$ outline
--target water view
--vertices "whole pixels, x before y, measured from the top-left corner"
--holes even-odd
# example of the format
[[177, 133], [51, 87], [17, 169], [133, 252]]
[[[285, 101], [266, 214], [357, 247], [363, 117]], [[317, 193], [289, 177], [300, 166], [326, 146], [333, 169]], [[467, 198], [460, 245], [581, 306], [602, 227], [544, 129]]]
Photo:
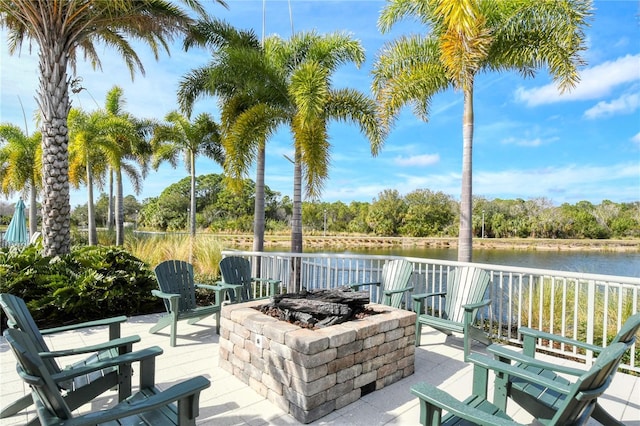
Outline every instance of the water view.
[[[640, 277], [640, 253], [634, 252], [566, 251], [533, 251], [517, 250], [483, 249], [473, 251], [473, 261], [480, 263], [525, 267], [587, 273], [624, 276]], [[419, 248], [410, 248], [392, 247], [394, 248], [370, 249], [352, 249], [339, 252], [346, 253], [381, 255], [392, 255], [456, 261], [457, 257], [457, 249]]]

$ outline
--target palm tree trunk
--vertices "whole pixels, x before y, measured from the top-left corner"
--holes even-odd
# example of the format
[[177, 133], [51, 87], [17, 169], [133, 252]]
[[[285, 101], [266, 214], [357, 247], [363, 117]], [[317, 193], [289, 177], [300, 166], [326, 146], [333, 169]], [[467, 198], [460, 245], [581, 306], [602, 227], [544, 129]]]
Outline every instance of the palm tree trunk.
[[190, 189], [190, 234], [191, 238], [195, 238], [196, 234], [196, 178], [195, 157], [195, 153], [192, 151], [190, 151], [191, 186]]
[[116, 179], [115, 213], [116, 225], [115, 224], [116, 232], [116, 245], [120, 246], [124, 245], [124, 224], [123, 193], [122, 173], [119, 169], [115, 171]]
[[254, 215], [254, 234], [253, 251], [262, 252], [264, 248], [265, 216], [265, 144], [263, 143], [260, 147], [257, 158], [256, 165], [256, 183], [255, 192]]
[[472, 262], [472, 154], [474, 121], [473, 102], [473, 80], [471, 80], [464, 92], [463, 133], [462, 177], [462, 182], [460, 208], [459, 241], [458, 244], [458, 261], [465, 262]]
[[[253, 251], [258, 252], [262, 252], [264, 248], [265, 216], [265, 156], [266, 152], [265, 145], [266, 141], [263, 140], [259, 148], [256, 163], [256, 181], [254, 207], [254, 232]], [[261, 259], [258, 255], [252, 263], [253, 269], [252, 275], [260, 278], [261, 263]]]
[[97, 245], [97, 235], [95, 219], [94, 198], [93, 192], [92, 175], [92, 171], [91, 164], [89, 158], [87, 158], [87, 167], [86, 165], [87, 181], [88, 198], [87, 209], [87, 218], [88, 238], [88, 242], [90, 246]]
[[32, 178], [30, 185], [29, 200], [29, 228], [30, 236], [33, 236], [37, 231], [37, 191], [35, 183]]
[[41, 45], [39, 56], [40, 77], [37, 100], [42, 117], [42, 163], [43, 189], [42, 216], [43, 224], [42, 228], [44, 253], [48, 256], [70, 253], [70, 208], [68, 166], [68, 129], [67, 118], [70, 107], [68, 92], [68, 81], [67, 74], [68, 56], [64, 51], [64, 44], [52, 36], [50, 45]]
[[196, 175], [195, 160], [196, 158], [194, 150], [189, 150], [190, 172], [190, 210], [189, 215], [190, 227], [189, 231], [190, 239], [189, 262], [193, 264], [194, 259], [196, 228]]
[[[302, 212], [302, 169], [300, 148], [296, 145], [294, 160], [294, 180], [293, 201], [292, 218], [291, 253], [302, 253], [303, 247]], [[294, 292], [298, 292], [301, 288], [300, 278], [301, 274], [300, 268], [301, 266], [301, 257], [294, 257], [292, 261], [292, 271], [291, 282]]]
[[114, 190], [113, 173], [113, 169], [109, 166], [109, 179], [108, 206], [107, 225], [107, 229], [111, 232], [114, 228]]

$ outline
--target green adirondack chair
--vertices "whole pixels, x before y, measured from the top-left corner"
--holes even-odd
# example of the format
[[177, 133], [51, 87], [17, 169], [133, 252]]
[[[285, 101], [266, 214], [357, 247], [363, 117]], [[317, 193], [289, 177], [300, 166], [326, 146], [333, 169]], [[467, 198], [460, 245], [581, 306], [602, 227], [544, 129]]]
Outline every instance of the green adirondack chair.
[[267, 284], [269, 288], [269, 293], [266, 297], [274, 296], [277, 292], [277, 287], [281, 281], [273, 279], [252, 277], [250, 260], [237, 256], [230, 256], [224, 258], [220, 261], [219, 266], [222, 277], [222, 282], [218, 282], [217, 284], [231, 290], [227, 293], [231, 302], [246, 302], [254, 299], [253, 294], [253, 287], [254, 283], [261, 284]]
[[61, 396], [56, 384], [60, 378], [50, 373], [33, 342], [26, 333], [16, 329], [7, 329], [4, 334], [18, 362], [18, 372], [22, 379], [31, 387], [40, 425], [72, 425], [76, 426], [89, 425], [152, 425], [156, 426], [173, 425], [194, 425], [199, 412], [199, 392], [210, 386], [210, 381], [200, 375], [161, 391], [155, 387], [155, 357], [163, 353], [161, 348], [154, 347], [130, 353], [83, 367], [86, 375], [103, 368], [121, 368], [125, 366], [130, 371], [132, 362], [140, 362], [140, 386], [138, 391], [114, 407], [81, 415], [73, 415], [67, 400]]
[[390, 306], [397, 308], [402, 308], [402, 303], [404, 294], [413, 290], [414, 287], [409, 285], [409, 281], [413, 272], [413, 266], [409, 261], [402, 259], [395, 259], [385, 263], [382, 270], [379, 282], [362, 283], [348, 284], [355, 291], [359, 291], [362, 286], [374, 286], [378, 287], [378, 302]]
[[[528, 365], [524, 362], [534, 357], [536, 352], [536, 342], [541, 339], [591, 351], [596, 355], [600, 354], [605, 348], [576, 340], [528, 328], [520, 328], [519, 332], [523, 337], [523, 349], [522, 354], [503, 346], [495, 345], [488, 346], [488, 351], [501, 361], [507, 362], [516, 361], [515, 365], [528, 370], [532, 373], [565, 386], [571, 385], [571, 380], [557, 374], [561, 372], [569, 376], [579, 377], [585, 371], [581, 369], [557, 366], [554, 371]], [[557, 409], [558, 404], [562, 402], [562, 395], [537, 383], [511, 376], [504, 376], [498, 379], [502, 381], [501, 386], [495, 389], [503, 392], [494, 394], [494, 401], [501, 409], [506, 409], [507, 396], [530, 413], [535, 413], [541, 417], [550, 418]], [[640, 312], [627, 319], [617, 334], [612, 340], [610, 344], [623, 343], [629, 348], [636, 340], [636, 335], [640, 327]], [[600, 404], [596, 401], [592, 417], [604, 425], [624, 425], [604, 410]]]
[[[468, 358], [474, 365], [472, 395], [464, 401], [460, 401], [449, 394], [428, 383], [419, 383], [411, 387], [411, 392], [419, 398], [421, 410], [420, 415], [420, 423], [424, 425], [445, 425], [472, 424], [492, 426], [517, 424], [501, 408], [487, 400], [488, 371], [493, 371], [497, 376], [506, 375], [520, 378], [552, 389], [563, 397], [550, 418], [536, 413], [532, 413], [536, 420], [535, 424], [546, 425], [580, 425], [586, 423], [596, 404], [596, 399], [606, 391], [627, 347], [624, 343], [616, 343], [604, 349], [590, 370], [584, 372], [572, 385], [563, 385], [532, 373], [529, 370], [477, 354], [471, 354]], [[556, 365], [530, 358], [526, 365], [535, 366], [553, 371]], [[448, 414], [442, 418], [442, 410], [446, 410]], [[496, 380], [495, 387], [500, 386], [500, 382]]]
[[[125, 366], [119, 369], [114, 367], [99, 369], [98, 373], [89, 375], [83, 374], [81, 368], [131, 351], [133, 344], [140, 341], [140, 336], [120, 337], [120, 325], [128, 319], [123, 316], [48, 329], [39, 330], [23, 299], [4, 292], [0, 296], [0, 305], [7, 318], [8, 327], [19, 329], [28, 334], [34, 342], [37, 352], [44, 356], [44, 364], [51, 375], [60, 379], [55, 382], [60, 392], [64, 393], [66, 402], [72, 410], [82, 405], [108, 390], [117, 387], [119, 401], [131, 396], [131, 371]], [[63, 332], [96, 327], [109, 327], [109, 340], [101, 344], [66, 350], [50, 351], [42, 336]], [[0, 412], [0, 418], [12, 416], [33, 404], [32, 395], [28, 394], [5, 406]], [[57, 360], [65, 357], [86, 354], [87, 357], [64, 368], [60, 367]]]
[[[478, 309], [487, 306], [491, 303], [491, 299], [483, 299], [490, 281], [490, 276], [486, 271], [472, 266], [463, 266], [449, 272], [446, 291], [433, 293], [416, 294], [412, 296], [414, 310], [417, 314], [416, 323], [416, 346], [420, 346], [422, 325], [430, 326], [449, 335], [453, 332], [462, 333], [464, 341], [464, 359], [466, 360], [470, 351], [470, 339], [476, 340], [488, 345], [490, 340], [484, 331], [474, 326]], [[445, 299], [444, 307], [438, 315], [422, 312], [425, 307], [425, 300], [429, 297], [439, 297]]]
[[[155, 274], [160, 290], [152, 290], [152, 294], [163, 299], [167, 313], [149, 330], [152, 334], [170, 326], [170, 345], [175, 348], [177, 337], [177, 322], [183, 320], [187, 320], [188, 324], [193, 324], [209, 316], [216, 315], [216, 333], [219, 335], [221, 301], [223, 297], [224, 289], [219, 286], [215, 286], [195, 283], [194, 278], [193, 266], [188, 262], [177, 260], [168, 260], [162, 262], [155, 267]], [[215, 304], [203, 306], [197, 306], [195, 293], [198, 288], [210, 290], [215, 292]]]

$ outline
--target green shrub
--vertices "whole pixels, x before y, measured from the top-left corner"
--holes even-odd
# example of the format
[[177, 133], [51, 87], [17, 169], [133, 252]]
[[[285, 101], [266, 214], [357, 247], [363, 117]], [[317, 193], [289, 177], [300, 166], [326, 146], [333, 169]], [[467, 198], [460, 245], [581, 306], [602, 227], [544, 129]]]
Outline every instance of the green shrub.
[[162, 302], [151, 295], [151, 290], [158, 288], [153, 273], [146, 264], [119, 247], [85, 246], [74, 247], [69, 255], [52, 257], [42, 256], [40, 247], [32, 246], [21, 248], [0, 249], [0, 292], [13, 294], [24, 299], [39, 327], [50, 327], [120, 315], [130, 316], [162, 311]]

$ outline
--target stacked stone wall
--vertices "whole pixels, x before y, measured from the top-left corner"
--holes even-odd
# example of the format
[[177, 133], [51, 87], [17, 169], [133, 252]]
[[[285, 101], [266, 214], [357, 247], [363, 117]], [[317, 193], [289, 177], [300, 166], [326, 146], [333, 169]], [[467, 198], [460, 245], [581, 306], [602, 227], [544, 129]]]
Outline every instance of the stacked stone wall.
[[303, 423], [309, 423], [351, 403], [368, 393], [380, 389], [414, 373], [415, 313], [386, 306], [373, 304], [368, 306], [380, 314], [316, 330], [304, 329], [261, 313], [253, 307], [263, 305], [264, 300], [225, 306], [222, 311], [220, 345], [220, 366], [233, 374], [261, 395]]

